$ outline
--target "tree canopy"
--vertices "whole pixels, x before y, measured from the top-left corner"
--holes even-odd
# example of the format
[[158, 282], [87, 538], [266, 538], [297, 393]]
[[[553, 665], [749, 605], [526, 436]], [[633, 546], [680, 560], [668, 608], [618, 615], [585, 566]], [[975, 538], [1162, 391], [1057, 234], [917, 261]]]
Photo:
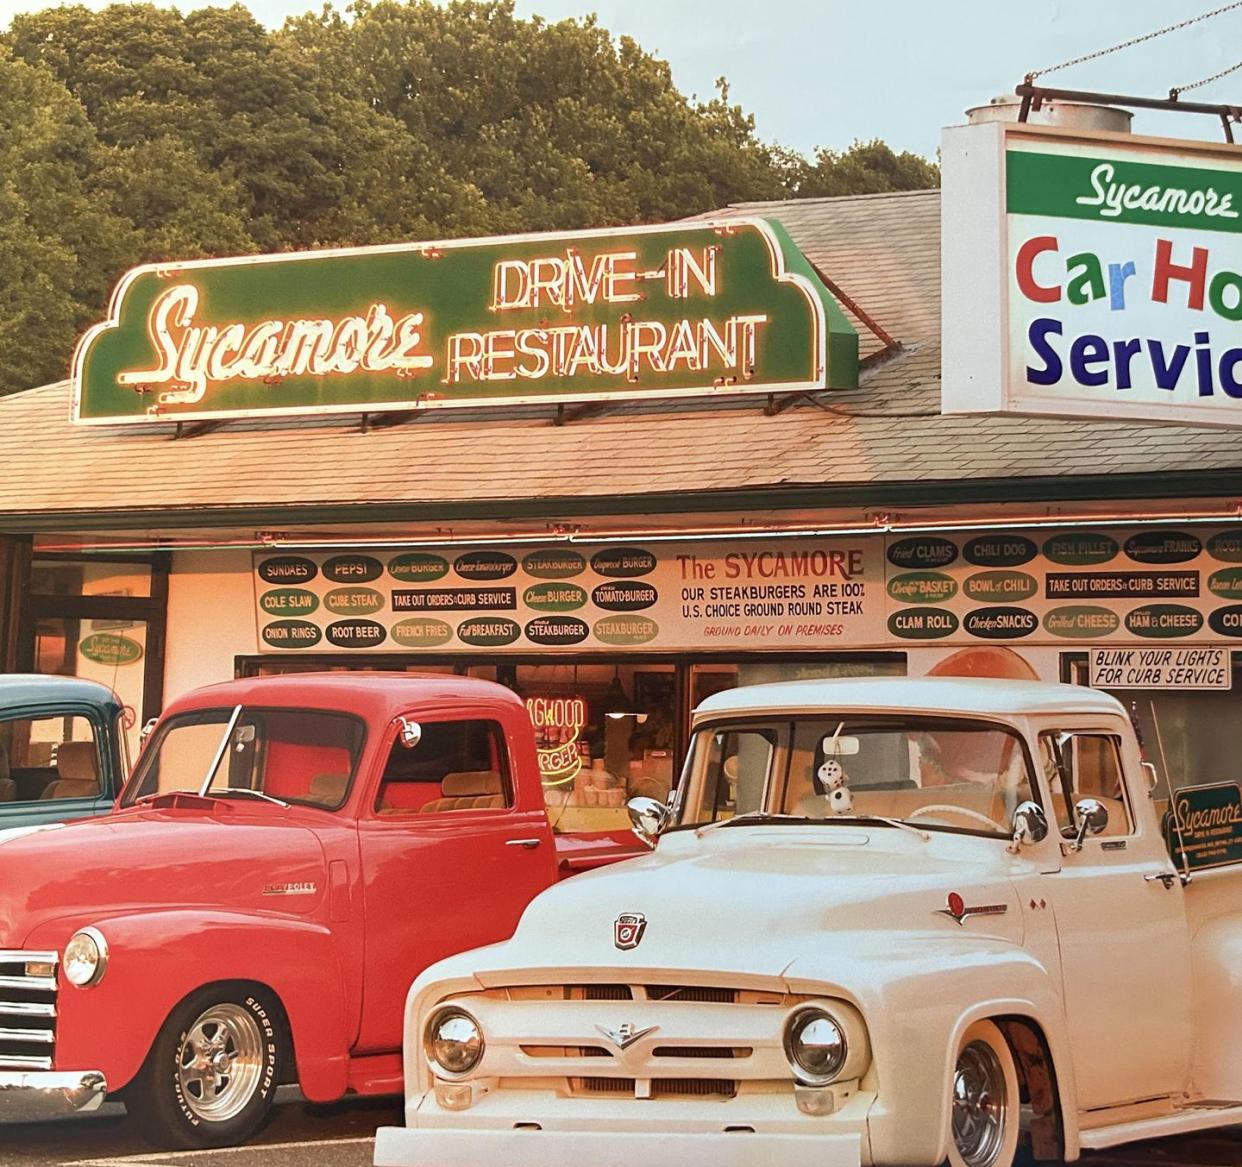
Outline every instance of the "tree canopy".
[[627, 37], [615, 38], [592, 18], [551, 23], [515, 17], [512, 0], [354, 0], [347, 17], [329, 5], [268, 31], [240, 4], [186, 13], [136, 2], [95, 11], [73, 5], [15, 17], [0, 46], [0, 393], [63, 377], [76, 334], [103, 312], [111, 287], [125, 269], [143, 261], [663, 221], [700, 213], [732, 202], [923, 188], [939, 183], [935, 165], [874, 140], [808, 160], [757, 138], [753, 119], [731, 101], [724, 81], [709, 101], [689, 100], [675, 88], [669, 66]]

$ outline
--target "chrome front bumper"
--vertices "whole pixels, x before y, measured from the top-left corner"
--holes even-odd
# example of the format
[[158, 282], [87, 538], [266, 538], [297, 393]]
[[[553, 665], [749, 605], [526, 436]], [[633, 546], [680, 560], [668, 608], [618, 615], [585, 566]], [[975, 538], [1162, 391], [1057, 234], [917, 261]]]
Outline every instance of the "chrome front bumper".
[[751, 1167], [765, 1163], [778, 1163], [783, 1167], [860, 1167], [860, 1141], [857, 1134], [811, 1135], [748, 1132], [710, 1133], [509, 1130], [503, 1131], [383, 1127], [377, 1131], [374, 1165], [380, 1167], [494, 1167], [497, 1162], [509, 1167], [597, 1167], [684, 1167], [688, 1164], [712, 1163], [713, 1167]]
[[95, 1110], [103, 1103], [107, 1092], [105, 1076], [96, 1070], [69, 1073], [47, 1072], [0, 1072], [0, 1122], [33, 1121], [63, 1117]]

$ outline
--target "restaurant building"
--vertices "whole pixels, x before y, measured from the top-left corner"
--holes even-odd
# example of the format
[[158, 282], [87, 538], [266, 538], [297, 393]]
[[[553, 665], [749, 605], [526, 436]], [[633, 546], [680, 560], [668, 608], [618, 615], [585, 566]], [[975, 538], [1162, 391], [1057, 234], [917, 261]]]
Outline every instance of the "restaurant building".
[[[1242, 275], [1240, 236], [1206, 204], [1095, 218], [1090, 204], [1023, 206], [1024, 167], [1052, 158], [1051, 187], [1170, 164], [1141, 139], [972, 125], [983, 134], [946, 143], [946, 190], [738, 205], [693, 222], [619, 232], [441, 244], [152, 269], [129, 277], [79, 353], [72, 380], [0, 398], [0, 505], [5, 593], [1, 631], [5, 669], [86, 675], [112, 684], [132, 712], [131, 733], [187, 688], [232, 677], [333, 668], [463, 673], [498, 680], [526, 697], [539, 737], [550, 807], [561, 830], [619, 825], [627, 795], [667, 792], [685, 749], [691, 708], [720, 688], [789, 678], [941, 674], [1022, 677], [1100, 684], [1131, 705], [1150, 757], [1181, 782], [1232, 779], [1242, 708], [1242, 449], [1230, 427], [1242, 405]], [[1178, 166], [1238, 186], [1237, 150], [1185, 146]], [[418, 313], [394, 291], [409, 266], [432, 273]], [[320, 350], [292, 353], [288, 329], [327, 322]], [[970, 188], [1008, 173], [1007, 204]]]

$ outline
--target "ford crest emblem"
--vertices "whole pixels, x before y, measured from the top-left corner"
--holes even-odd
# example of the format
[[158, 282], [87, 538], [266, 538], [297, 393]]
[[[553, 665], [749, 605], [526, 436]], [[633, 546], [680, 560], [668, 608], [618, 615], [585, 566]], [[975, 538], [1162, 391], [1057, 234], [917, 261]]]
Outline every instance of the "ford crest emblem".
[[647, 924], [645, 916], [637, 913], [622, 913], [616, 920], [614, 926], [614, 939], [616, 948], [620, 950], [631, 950], [636, 948], [642, 940]]

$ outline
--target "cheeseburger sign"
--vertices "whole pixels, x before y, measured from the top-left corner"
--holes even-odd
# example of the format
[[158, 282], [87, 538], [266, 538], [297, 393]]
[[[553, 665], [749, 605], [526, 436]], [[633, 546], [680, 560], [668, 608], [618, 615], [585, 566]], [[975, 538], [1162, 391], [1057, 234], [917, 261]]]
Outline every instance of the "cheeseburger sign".
[[946, 412], [1009, 412], [1236, 426], [1242, 423], [1242, 151], [1236, 147], [1102, 135], [1000, 123], [957, 127], [946, 131], [944, 146], [944, 350], [943, 406]]
[[779, 225], [759, 219], [730, 219], [599, 232], [538, 235], [144, 266], [127, 273], [113, 295], [109, 319], [86, 333], [74, 361], [74, 419], [86, 424], [587, 400], [853, 388], [857, 382], [857, 337], [846, 318]]

